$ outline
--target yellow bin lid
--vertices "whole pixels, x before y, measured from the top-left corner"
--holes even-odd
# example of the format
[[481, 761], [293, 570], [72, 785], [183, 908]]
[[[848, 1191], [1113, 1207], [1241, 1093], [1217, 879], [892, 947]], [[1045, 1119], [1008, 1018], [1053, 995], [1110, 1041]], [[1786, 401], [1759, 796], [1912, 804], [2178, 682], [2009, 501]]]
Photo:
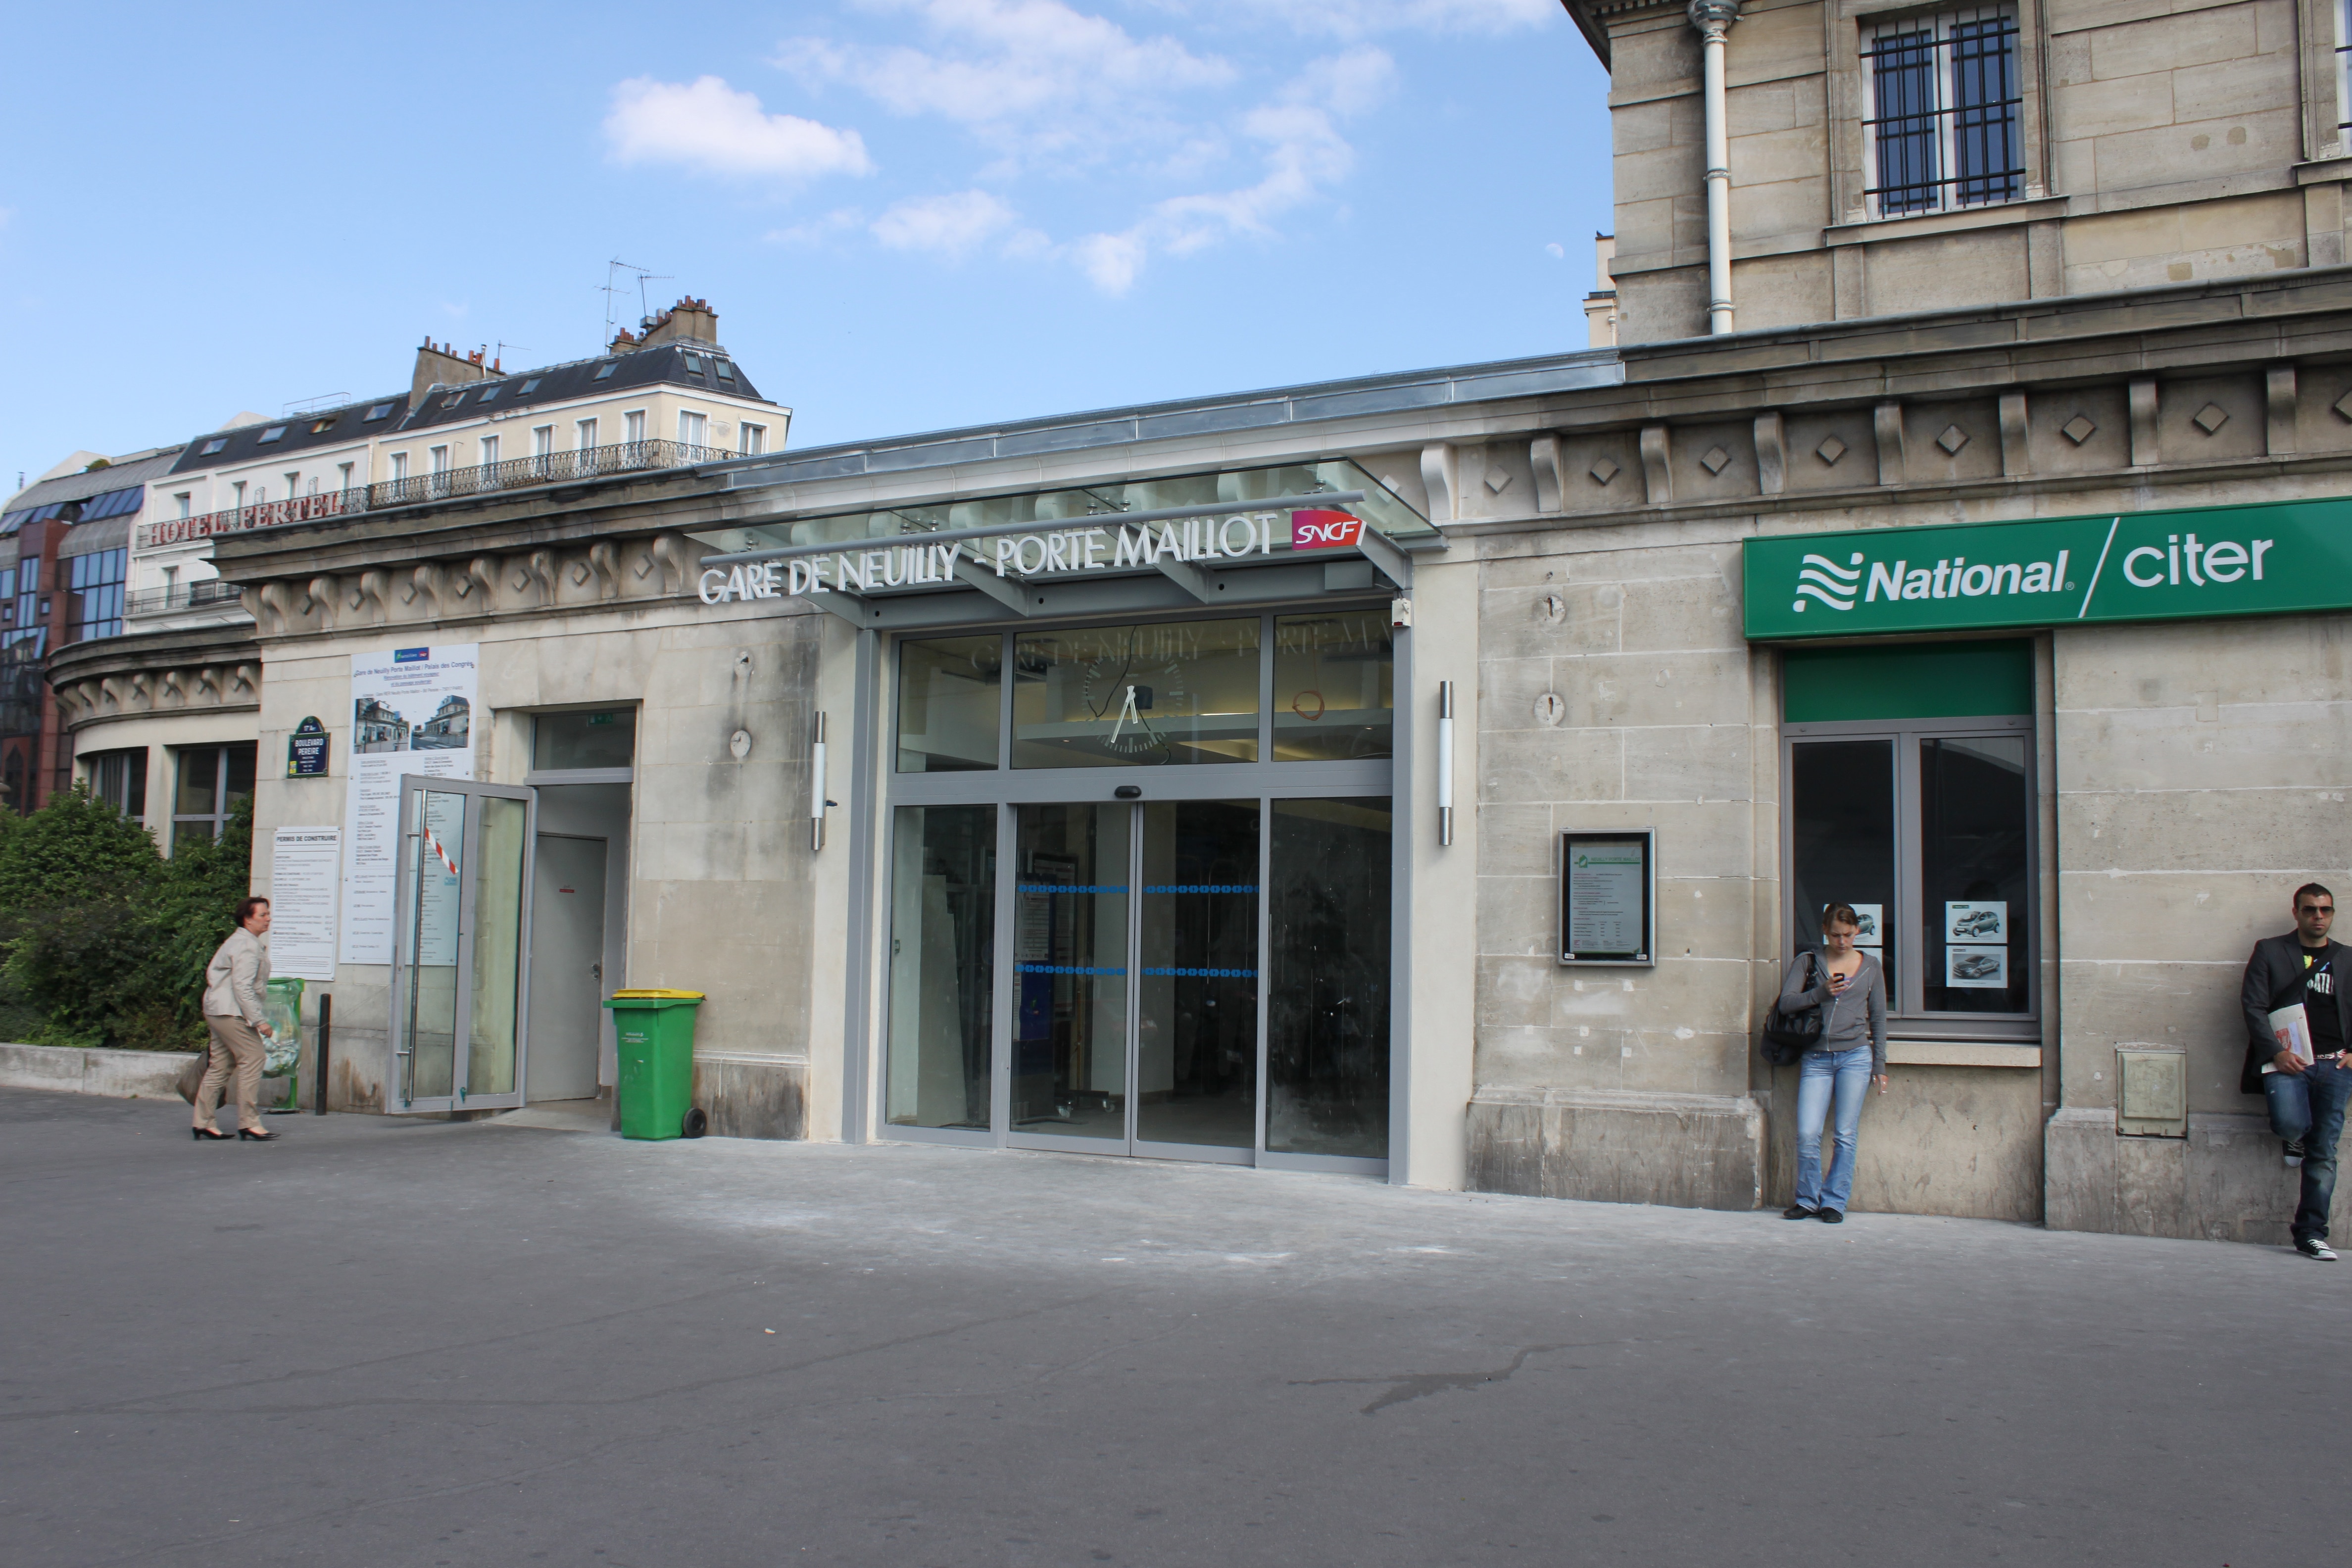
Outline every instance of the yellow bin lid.
[[696, 991], [662, 988], [635, 988], [618, 990], [612, 994], [614, 999], [705, 999], [705, 994]]

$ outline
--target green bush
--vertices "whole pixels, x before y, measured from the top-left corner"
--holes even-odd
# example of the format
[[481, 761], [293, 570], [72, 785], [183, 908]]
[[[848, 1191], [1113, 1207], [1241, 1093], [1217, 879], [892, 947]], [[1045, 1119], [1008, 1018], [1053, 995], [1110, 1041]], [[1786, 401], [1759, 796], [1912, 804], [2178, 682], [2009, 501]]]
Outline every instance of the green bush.
[[22, 819], [0, 817], [0, 1031], [37, 1043], [156, 1049], [195, 1049], [205, 1038], [200, 1012], [203, 975], [210, 955], [233, 928], [235, 905], [250, 886], [250, 805], [242, 805], [217, 843], [191, 843], [165, 860], [145, 829], [78, 787]]

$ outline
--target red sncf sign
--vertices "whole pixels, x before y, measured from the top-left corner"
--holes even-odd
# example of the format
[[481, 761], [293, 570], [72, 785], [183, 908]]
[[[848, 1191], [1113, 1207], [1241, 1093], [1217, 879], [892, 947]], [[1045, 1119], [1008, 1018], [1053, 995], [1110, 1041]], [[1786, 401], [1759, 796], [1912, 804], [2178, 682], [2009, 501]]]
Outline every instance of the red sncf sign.
[[1314, 549], [1358, 546], [1364, 524], [1360, 519], [1341, 511], [1324, 510], [1308, 510], [1291, 512], [1291, 543], [1293, 549]]

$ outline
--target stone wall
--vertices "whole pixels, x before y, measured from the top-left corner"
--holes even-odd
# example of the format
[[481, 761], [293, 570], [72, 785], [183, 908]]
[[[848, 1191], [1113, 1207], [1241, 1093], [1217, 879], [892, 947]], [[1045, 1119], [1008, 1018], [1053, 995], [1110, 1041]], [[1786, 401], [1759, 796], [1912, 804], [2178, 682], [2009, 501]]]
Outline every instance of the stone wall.
[[[1873, 218], [1865, 129], [1869, 98], [1862, 29], [1885, 10], [1816, 0], [1748, 0], [1728, 36], [1726, 58], [1735, 300], [1740, 331], [2253, 274], [2343, 260], [2341, 184], [2352, 174], [2336, 128], [2332, 16], [2323, 5], [2308, 5], [2298, 40], [2297, 0], [2064, 0], [2021, 12], [2020, 200], [1948, 212]], [[1705, 332], [1704, 122], [1697, 40], [1680, 6], [1629, 5], [1610, 16], [1620, 343], [1648, 342]]]

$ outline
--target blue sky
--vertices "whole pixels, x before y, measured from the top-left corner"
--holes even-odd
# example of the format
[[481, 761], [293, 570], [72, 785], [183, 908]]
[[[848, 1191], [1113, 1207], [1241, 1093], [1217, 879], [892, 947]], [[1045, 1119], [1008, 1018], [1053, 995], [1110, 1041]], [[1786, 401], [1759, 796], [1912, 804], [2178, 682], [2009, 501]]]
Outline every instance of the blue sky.
[[1605, 76], [1555, 0], [814, 0], [785, 6], [453, 5], [53, 5], [17, 12], [0, 85], [10, 107], [9, 155], [0, 162], [0, 291], [11, 314], [0, 482], [81, 448], [114, 452], [184, 438], [242, 410], [404, 388], [420, 339], [499, 346], [509, 369], [591, 355], [600, 347], [612, 258], [667, 274], [644, 286], [656, 306], [690, 292], [719, 310], [722, 338], [767, 395], [795, 408], [793, 447], [1077, 409], [1582, 347], [1593, 232], [1609, 225]]

